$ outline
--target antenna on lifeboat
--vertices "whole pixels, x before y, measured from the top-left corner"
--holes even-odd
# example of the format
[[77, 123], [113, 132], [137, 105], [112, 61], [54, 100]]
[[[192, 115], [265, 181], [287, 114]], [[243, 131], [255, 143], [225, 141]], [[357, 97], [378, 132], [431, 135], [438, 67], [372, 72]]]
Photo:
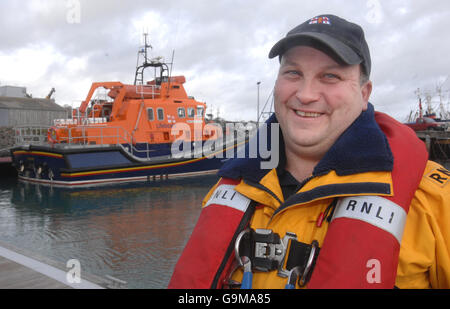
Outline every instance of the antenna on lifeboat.
[[144, 34], [144, 63], [147, 64], [148, 62], [148, 54], [147, 49], [149, 48], [153, 49], [153, 48], [150, 44], [149, 45], [147, 41], [148, 33], [144, 33], [143, 36]]
[[175, 50], [173, 50], [172, 53], [172, 57], [170, 65], [169, 75], [168, 82], [168, 86], [167, 95], [169, 94], [170, 88], [171, 79], [172, 75], [172, 71], [173, 67], [174, 59]]
[[[138, 52], [135, 77], [134, 84], [135, 86], [139, 83], [142, 85], [144, 82], [144, 78], [143, 73], [145, 68], [149, 66], [150, 64], [148, 60], [148, 48], [153, 49], [153, 48], [147, 41], [148, 33], [144, 32], [143, 34], [144, 38], [144, 46], [141, 47]], [[139, 66], [139, 61], [141, 54], [143, 57], [143, 64]]]

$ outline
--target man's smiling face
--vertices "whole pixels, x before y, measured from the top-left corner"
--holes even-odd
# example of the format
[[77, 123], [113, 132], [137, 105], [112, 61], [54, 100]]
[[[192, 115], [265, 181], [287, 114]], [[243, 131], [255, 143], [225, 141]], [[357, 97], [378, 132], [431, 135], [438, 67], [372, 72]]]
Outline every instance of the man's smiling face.
[[344, 65], [340, 64], [323, 52], [308, 46], [297, 46], [288, 50], [282, 57], [274, 92], [275, 102], [275, 112], [282, 130], [287, 149], [294, 153], [309, 156], [317, 156], [319, 160], [340, 136], [367, 107], [371, 89], [370, 81], [360, 85], [360, 65]]

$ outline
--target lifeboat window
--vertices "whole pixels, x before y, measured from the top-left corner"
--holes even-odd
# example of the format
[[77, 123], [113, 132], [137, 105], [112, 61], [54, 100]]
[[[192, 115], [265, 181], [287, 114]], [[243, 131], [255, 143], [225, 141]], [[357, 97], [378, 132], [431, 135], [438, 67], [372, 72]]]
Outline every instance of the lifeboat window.
[[197, 117], [203, 118], [204, 109], [203, 106], [198, 106], [197, 109]]
[[157, 119], [161, 121], [164, 120], [164, 109], [162, 108], [158, 108], [157, 111]]
[[189, 118], [194, 118], [195, 116], [195, 109], [191, 107], [187, 108], [187, 113]]
[[147, 111], [148, 120], [151, 121], [155, 120], [154, 119], [154, 113], [153, 108], [148, 108]]
[[110, 116], [111, 112], [111, 109], [109, 108], [105, 108], [102, 110], [103, 116], [104, 117]]
[[181, 118], [185, 118], [185, 109], [183, 108], [178, 108], [178, 117]]

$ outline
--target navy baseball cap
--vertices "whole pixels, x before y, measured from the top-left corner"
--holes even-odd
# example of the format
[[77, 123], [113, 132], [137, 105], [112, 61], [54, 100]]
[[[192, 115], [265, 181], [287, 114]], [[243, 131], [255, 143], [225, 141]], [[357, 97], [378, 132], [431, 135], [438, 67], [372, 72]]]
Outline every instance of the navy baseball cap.
[[295, 46], [302, 45], [306, 45], [318, 48], [338, 60], [349, 65], [361, 64], [369, 77], [371, 69], [371, 61], [370, 54], [363, 30], [360, 26], [356, 24], [334, 15], [319, 15], [297, 26], [288, 32], [286, 36], [275, 44], [270, 51], [269, 58], [280, 57], [289, 49]]

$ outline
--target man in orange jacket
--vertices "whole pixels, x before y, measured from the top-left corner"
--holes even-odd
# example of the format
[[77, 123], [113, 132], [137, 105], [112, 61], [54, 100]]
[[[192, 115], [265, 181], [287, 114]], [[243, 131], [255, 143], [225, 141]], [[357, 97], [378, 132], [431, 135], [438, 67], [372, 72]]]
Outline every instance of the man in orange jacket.
[[[450, 288], [450, 282], [450, 173], [436, 162], [429, 161], [424, 145], [413, 131], [386, 115], [375, 111], [369, 99], [372, 90], [370, 53], [361, 27], [334, 15], [322, 15], [313, 18], [294, 28], [271, 49], [269, 58], [279, 56], [280, 67], [274, 91], [275, 113], [265, 125], [280, 125], [279, 165], [271, 169], [261, 169], [262, 158], [230, 159], [219, 172], [221, 179], [210, 191], [204, 200], [202, 213], [190, 239], [176, 267], [169, 288], [213, 288], [240, 286], [246, 288], [394, 288]], [[268, 129], [269, 134], [278, 134]]]

